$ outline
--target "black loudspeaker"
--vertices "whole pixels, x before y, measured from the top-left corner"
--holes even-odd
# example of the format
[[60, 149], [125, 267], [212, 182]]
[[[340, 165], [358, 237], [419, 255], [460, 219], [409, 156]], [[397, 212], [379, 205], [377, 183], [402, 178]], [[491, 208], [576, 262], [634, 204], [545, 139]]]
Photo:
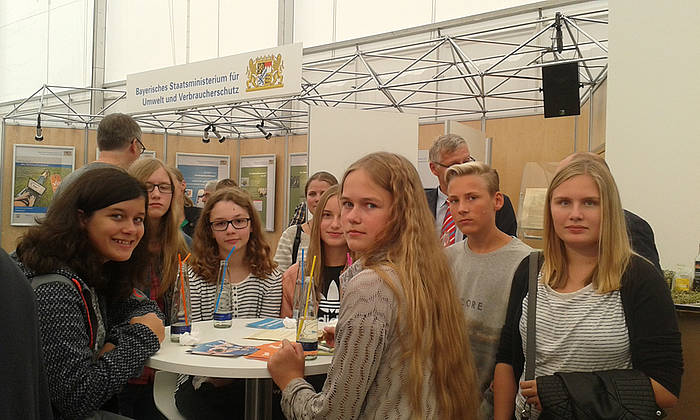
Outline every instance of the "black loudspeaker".
[[580, 114], [579, 81], [578, 63], [566, 63], [542, 67], [542, 74], [544, 101], [544, 114], [545, 118], [567, 116]]

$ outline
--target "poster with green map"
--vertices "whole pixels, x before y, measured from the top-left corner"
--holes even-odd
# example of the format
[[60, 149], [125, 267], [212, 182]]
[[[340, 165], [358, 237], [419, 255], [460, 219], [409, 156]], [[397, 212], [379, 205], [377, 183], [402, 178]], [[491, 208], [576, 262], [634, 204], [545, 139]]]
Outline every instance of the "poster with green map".
[[296, 154], [290, 154], [289, 161], [289, 180], [288, 205], [287, 222], [293, 217], [296, 207], [305, 201], [305, 185], [308, 178], [307, 155], [306, 153], [300, 153]]
[[259, 155], [255, 156], [241, 156], [240, 161], [240, 187], [245, 190], [250, 194], [254, 208], [259, 212], [261, 220], [265, 227], [266, 231], [274, 231], [275, 184], [275, 171], [276, 159], [275, 155]]
[[37, 220], [44, 217], [53, 198], [54, 193], [64, 178], [74, 170], [74, 147], [16, 144], [14, 147], [12, 185], [12, 192], [13, 204], [11, 208], [11, 226], [28, 226], [35, 225]]

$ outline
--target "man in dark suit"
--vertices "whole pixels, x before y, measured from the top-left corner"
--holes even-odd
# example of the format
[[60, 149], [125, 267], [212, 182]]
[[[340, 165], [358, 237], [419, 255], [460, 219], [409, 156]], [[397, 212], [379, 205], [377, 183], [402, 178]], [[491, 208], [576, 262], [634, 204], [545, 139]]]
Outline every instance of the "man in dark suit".
[[[650, 261], [660, 272], [663, 272], [660, 266], [659, 255], [655, 243], [654, 234], [650, 225], [641, 217], [623, 208], [628, 235], [633, 251]], [[579, 160], [591, 160], [598, 161], [610, 169], [605, 160], [600, 156], [594, 153], [588, 152], [578, 152], [568, 156], [561, 161], [557, 167], [557, 172], [570, 163]]]
[[[438, 178], [439, 184], [438, 188], [425, 189], [428, 205], [436, 221], [436, 230], [440, 233], [447, 209], [446, 196], [447, 186], [445, 175], [446, 171], [450, 166], [476, 160], [470, 155], [467, 143], [461, 136], [453, 134], [447, 134], [439, 137], [431, 147], [429, 151], [430, 168], [432, 173]], [[496, 224], [499, 229], [508, 235], [515, 236], [517, 232], [517, 222], [512, 204], [508, 196], [504, 194], [504, 203], [502, 208], [496, 212]], [[455, 242], [459, 242], [464, 238], [458, 228], [455, 233]]]

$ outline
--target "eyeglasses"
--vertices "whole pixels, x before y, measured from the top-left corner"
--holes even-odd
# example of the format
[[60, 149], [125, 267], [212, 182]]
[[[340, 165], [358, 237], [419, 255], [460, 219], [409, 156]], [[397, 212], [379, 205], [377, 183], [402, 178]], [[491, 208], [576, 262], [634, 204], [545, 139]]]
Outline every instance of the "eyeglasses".
[[236, 229], [243, 229], [248, 226], [251, 219], [249, 218], [237, 218], [237, 219], [217, 221], [213, 222], [210, 222], [210, 225], [214, 231], [224, 231], [228, 229], [228, 224], [232, 225]]
[[143, 154], [146, 150], [146, 148], [144, 144], [143, 144], [139, 138], [138, 138], [133, 139], [137, 142], [141, 150], [140, 149], [139, 155]]
[[450, 165], [446, 165], [442, 163], [438, 162], [432, 162], [440, 166], [445, 168], [449, 168], [449, 167], [457, 164], [461, 164], [465, 163], [474, 162], [476, 161], [474, 157], [470, 156], [465, 160], [466, 161], [454, 163]]
[[149, 193], [155, 191], [153, 190], [157, 187], [160, 193], [165, 194], [170, 194], [173, 192], [173, 188], [172, 184], [169, 183], [155, 184], [147, 182], [145, 184], [146, 188]]

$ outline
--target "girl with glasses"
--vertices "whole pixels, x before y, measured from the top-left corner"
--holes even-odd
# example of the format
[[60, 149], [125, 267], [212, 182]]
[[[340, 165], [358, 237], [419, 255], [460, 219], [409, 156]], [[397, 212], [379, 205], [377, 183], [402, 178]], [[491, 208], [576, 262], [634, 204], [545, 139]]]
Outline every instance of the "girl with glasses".
[[134, 289], [134, 280], [145, 277], [148, 262], [147, 193], [142, 183], [118, 168], [98, 168], [90, 171], [89, 175], [77, 178], [52, 204], [45, 219], [37, 226], [30, 228], [21, 239], [16, 251], [16, 260], [34, 287], [42, 345], [52, 407], [57, 418], [110, 418], [97, 410], [117, 409], [106, 405], [134, 375], [138, 375], [147, 359], [157, 351], [164, 337], [163, 316], [156, 304]]
[[322, 391], [318, 393], [304, 379], [304, 354], [300, 344], [284, 341], [282, 348], [271, 357], [268, 368], [274, 381], [282, 390], [282, 411], [288, 419], [439, 419], [477, 419], [478, 397], [462, 308], [456, 296], [453, 279], [442, 248], [434, 233], [433, 221], [426, 200], [419, 200], [423, 191], [417, 171], [407, 159], [395, 154], [380, 152], [365, 156], [348, 168], [343, 179], [340, 197], [342, 226], [350, 249], [358, 254], [358, 259], [341, 277], [343, 292], [335, 335], [335, 354]]
[[[264, 239], [259, 214], [254, 208], [249, 195], [239, 188], [226, 188], [217, 191], [208, 199], [196, 227], [190, 264], [188, 268], [190, 276], [191, 314], [193, 322], [213, 319], [217, 295], [217, 278], [219, 274], [220, 261], [226, 259], [230, 252], [235, 247], [227, 263], [227, 277], [233, 284], [232, 298], [233, 318], [262, 318], [279, 316], [282, 297], [281, 274], [272, 260], [270, 247]], [[204, 418], [243, 417], [245, 389], [244, 381], [218, 378], [190, 377], [178, 387], [176, 394], [176, 404], [181, 413], [188, 418]]]
[[[148, 249], [151, 256], [149, 263], [149, 275], [140, 286], [147, 296], [154, 300], [166, 315], [166, 325], [170, 325], [175, 315], [176, 308], [172, 308], [172, 297], [173, 289], [178, 273], [178, 253], [184, 258], [188, 253], [191, 239], [179, 229], [179, 223], [182, 217], [183, 205], [183, 195], [174, 175], [161, 160], [154, 158], [140, 158], [130, 166], [129, 173], [145, 184], [148, 195], [148, 220], [151, 233]], [[124, 416], [135, 417], [142, 413], [149, 413], [155, 416], [159, 415], [152, 396], [154, 371], [147, 367], [141, 377], [132, 379], [120, 397], [120, 411]]]

